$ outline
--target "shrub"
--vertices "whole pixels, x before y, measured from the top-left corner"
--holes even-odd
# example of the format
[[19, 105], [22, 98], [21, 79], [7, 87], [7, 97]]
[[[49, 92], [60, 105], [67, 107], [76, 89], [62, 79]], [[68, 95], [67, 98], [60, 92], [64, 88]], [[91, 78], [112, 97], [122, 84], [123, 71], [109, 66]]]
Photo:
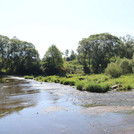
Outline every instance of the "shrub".
[[75, 85], [75, 81], [73, 80], [66, 80], [62, 83], [65, 85], [75, 86], [73, 85]]
[[120, 66], [115, 63], [112, 63], [108, 64], [108, 65], [105, 71], [105, 73], [106, 73], [110, 75], [115, 78], [116, 78], [122, 75], [122, 70]]
[[34, 79], [34, 76], [30, 76], [26, 75], [28, 76], [24, 76], [25, 79]]
[[107, 85], [103, 85], [93, 82], [88, 83], [85, 87], [85, 90], [91, 92], [103, 93], [108, 91], [109, 90], [109, 86]]
[[125, 74], [132, 73], [132, 67], [130, 61], [131, 60], [125, 59], [121, 59], [120, 64], [121, 70], [122, 68], [122, 73]]
[[42, 81], [43, 77], [41, 76], [39, 76], [34, 79], [37, 81]]
[[44, 82], [49, 82], [47, 78], [44, 78]]
[[129, 85], [126, 86], [127, 90], [131, 90], [132, 89], [131, 85], [127, 84]]
[[6, 82], [6, 78], [0, 78], [0, 81], [1, 83], [5, 83]]
[[101, 85], [101, 89], [103, 93], [109, 91], [110, 89], [109, 85], [105, 84], [103, 85]]
[[79, 78], [80, 81], [85, 79], [86, 78], [81, 78], [83, 77]]
[[76, 85], [76, 89], [82, 91], [83, 90], [84, 84], [80, 82], [78, 82], [74, 85]]
[[64, 83], [64, 79], [60, 79], [60, 84], [63, 84]]
[[117, 90], [120, 91], [131, 91], [133, 89], [131, 85], [130, 84], [126, 84], [122, 86]]
[[41, 80], [42, 78], [42, 76], [38, 76], [38, 79]]
[[0, 71], [3, 73], [6, 73], [6, 70], [2, 68]]

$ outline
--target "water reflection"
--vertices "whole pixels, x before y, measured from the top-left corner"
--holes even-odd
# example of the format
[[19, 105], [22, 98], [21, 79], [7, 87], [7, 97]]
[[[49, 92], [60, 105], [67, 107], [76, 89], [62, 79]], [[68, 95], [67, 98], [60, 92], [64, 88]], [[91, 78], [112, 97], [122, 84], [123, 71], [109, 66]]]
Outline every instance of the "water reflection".
[[20, 111], [25, 108], [37, 105], [37, 100], [38, 94], [40, 91], [41, 90], [34, 88], [31, 84], [30, 86], [30, 82], [26, 81], [23, 79], [13, 79], [9, 77], [5, 78], [1, 78], [0, 81], [0, 117], [2, 117], [6, 115], [11, 114], [11, 113]]

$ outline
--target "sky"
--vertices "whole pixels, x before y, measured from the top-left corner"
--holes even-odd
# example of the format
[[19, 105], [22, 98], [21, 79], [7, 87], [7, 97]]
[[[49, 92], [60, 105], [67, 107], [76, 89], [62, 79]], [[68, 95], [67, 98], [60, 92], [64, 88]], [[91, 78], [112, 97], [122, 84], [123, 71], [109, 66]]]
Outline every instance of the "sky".
[[134, 0], [0, 0], [0, 34], [7, 36], [12, 39], [15, 35], [19, 39], [25, 41], [30, 42], [34, 44], [39, 53], [41, 58], [43, 57], [45, 53], [52, 44], [56, 45], [60, 51], [64, 53], [66, 49], [72, 50], [76, 50], [80, 41], [84, 38], [86, 38], [93, 34], [103, 33], [107, 32], [113, 35], [120, 36], [124, 36], [127, 34], [134, 36]]

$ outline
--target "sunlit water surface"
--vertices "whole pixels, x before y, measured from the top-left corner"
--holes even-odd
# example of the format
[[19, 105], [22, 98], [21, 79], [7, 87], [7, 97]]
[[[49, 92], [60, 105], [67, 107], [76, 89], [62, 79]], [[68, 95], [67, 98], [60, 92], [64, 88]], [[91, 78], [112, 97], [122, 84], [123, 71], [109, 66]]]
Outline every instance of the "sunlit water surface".
[[134, 114], [133, 110], [134, 102], [134, 92], [117, 93], [113, 92], [114, 93], [98, 94], [94, 93], [82, 92], [78, 91], [72, 87], [58, 84], [50, 83], [43, 83], [32, 80], [26, 80], [22, 78], [18, 77], [10, 77], [12, 76], [0, 79], [0, 134], [63, 134], [124, 134], [134, 134]]

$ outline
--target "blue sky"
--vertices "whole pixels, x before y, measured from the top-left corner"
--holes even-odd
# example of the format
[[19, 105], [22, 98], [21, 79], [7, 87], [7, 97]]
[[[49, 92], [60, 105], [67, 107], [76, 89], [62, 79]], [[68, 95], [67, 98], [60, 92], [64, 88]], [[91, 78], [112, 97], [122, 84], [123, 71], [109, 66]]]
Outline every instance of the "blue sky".
[[127, 34], [134, 35], [134, 0], [0, 0], [0, 34], [5, 35], [11, 38], [15, 36], [21, 40], [24, 40], [33, 43], [38, 51], [42, 57], [50, 45], [55, 44], [63, 53], [66, 49], [70, 49], [76, 50], [78, 46], [78, 42], [83, 38], [90, 36], [91, 34], [95, 34], [107, 32], [117, 36], [123, 36]]

